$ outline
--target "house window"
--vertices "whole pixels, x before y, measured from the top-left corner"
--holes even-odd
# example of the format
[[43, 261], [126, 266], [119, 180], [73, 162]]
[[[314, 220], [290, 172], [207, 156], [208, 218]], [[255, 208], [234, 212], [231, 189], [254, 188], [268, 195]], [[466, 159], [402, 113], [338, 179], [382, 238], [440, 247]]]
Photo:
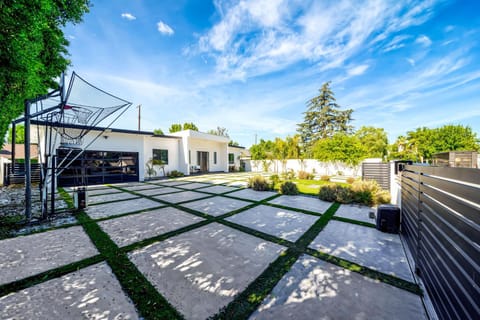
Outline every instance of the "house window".
[[164, 164], [168, 164], [168, 150], [164, 149], [153, 149], [153, 160], [161, 160]]
[[214, 152], [214, 164], [217, 164], [217, 152]]
[[229, 164], [234, 164], [235, 160], [234, 162], [234, 154], [232, 153], [230, 153], [228, 154]]
[[191, 161], [191, 150], [189, 150], [188, 154], [189, 164], [193, 163]]

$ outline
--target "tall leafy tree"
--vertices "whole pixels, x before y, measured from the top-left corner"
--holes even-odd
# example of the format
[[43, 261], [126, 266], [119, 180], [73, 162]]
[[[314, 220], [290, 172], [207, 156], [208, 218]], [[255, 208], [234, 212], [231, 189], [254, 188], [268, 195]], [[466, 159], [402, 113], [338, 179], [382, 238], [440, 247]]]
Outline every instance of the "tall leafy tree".
[[357, 131], [356, 131], [355, 135], [366, 149], [369, 158], [382, 158], [387, 155], [388, 147], [388, 139], [387, 134], [383, 128], [378, 128], [370, 126], [363, 126]]
[[193, 123], [191, 122], [189, 123], [184, 123], [183, 126], [183, 130], [186, 130], [199, 131], [198, 127]]
[[332, 136], [337, 133], [350, 133], [354, 128], [348, 123], [352, 120], [351, 115], [353, 111], [352, 109], [340, 110], [340, 106], [336, 102], [333, 91], [330, 88], [330, 82], [325, 82], [319, 90], [319, 95], [309, 100], [307, 104], [307, 111], [303, 113], [304, 115], [304, 121], [298, 125], [297, 130], [300, 134], [303, 146], [305, 152], [310, 155], [312, 146], [314, 145], [316, 141]]
[[173, 133], [175, 132], [182, 131], [182, 125], [180, 124], [172, 124], [169, 129], [169, 133]]
[[63, 33], [62, 28], [68, 23], [79, 23], [83, 15], [89, 11], [90, 0], [6, 0], [0, 2], [0, 137], [2, 141], [12, 120], [21, 115], [24, 109], [24, 100], [45, 93], [49, 90], [57, 87], [55, 80], [70, 63], [66, 57], [68, 53], [67, 48], [69, 44]]
[[475, 133], [469, 126], [455, 125], [446, 125], [441, 127], [433, 129], [425, 127], [418, 128], [412, 131], [408, 131], [406, 135], [398, 137], [396, 142], [392, 146], [392, 151], [390, 158], [408, 159], [419, 162], [430, 162], [436, 153], [451, 151], [463, 151], [467, 150], [476, 151], [480, 150], [480, 143]]
[[156, 129], [154, 129], [153, 132], [155, 135], [164, 135], [164, 133], [162, 129], [158, 128]]
[[[24, 137], [25, 139], [24, 132], [25, 128], [24, 125], [16, 125], [15, 136], [15, 142], [18, 144], [23, 144], [24, 142]], [[8, 132], [8, 136], [7, 139], [8, 143], [12, 143], [13, 133], [13, 129], [11, 126]]]
[[350, 166], [358, 166], [367, 156], [368, 152], [361, 142], [359, 138], [354, 135], [348, 135], [344, 133], [337, 133], [331, 137], [318, 140], [313, 147], [313, 155], [315, 159], [325, 162], [335, 162], [340, 161]]
[[207, 133], [220, 136], [229, 137], [228, 130], [226, 128], [217, 126], [219, 127], [215, 128], [217, 129], [212, 129], [207, 131]]

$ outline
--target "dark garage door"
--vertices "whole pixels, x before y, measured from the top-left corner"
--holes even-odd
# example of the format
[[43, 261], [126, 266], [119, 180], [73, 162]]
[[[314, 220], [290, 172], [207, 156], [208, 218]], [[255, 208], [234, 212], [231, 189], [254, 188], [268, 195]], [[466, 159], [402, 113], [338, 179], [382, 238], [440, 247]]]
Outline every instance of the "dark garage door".
[[[75, 186], [81, 184], [82, 171], [85, 176], [85, 183], [89, 185], [111, 183], [115, 183], [135, 181], [139, 181], [138, 152], [97, 151], [87, 150], [82, 153], [71, 165], [64, 169], [58, 179], [58, 186]], [[63, 160], [63, 166], [67, 165], [81, 150], [75, 150], [69, 154], [69, 150], [65, 149], [57, 149], [57, 165], [60, 165]]]

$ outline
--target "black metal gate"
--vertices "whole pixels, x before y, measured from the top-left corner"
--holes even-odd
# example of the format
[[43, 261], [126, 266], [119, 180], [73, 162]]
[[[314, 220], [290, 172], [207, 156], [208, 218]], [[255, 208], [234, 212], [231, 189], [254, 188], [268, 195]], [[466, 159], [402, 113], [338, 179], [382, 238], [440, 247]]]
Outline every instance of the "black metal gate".
[[417, 274], [421, 277], [431, 298], [437, 314], [441, 319], [480, 319], [480, 170], [463, 168], [432, 167], [408, 165], [402, 173], [402, 234], [413, 256]]

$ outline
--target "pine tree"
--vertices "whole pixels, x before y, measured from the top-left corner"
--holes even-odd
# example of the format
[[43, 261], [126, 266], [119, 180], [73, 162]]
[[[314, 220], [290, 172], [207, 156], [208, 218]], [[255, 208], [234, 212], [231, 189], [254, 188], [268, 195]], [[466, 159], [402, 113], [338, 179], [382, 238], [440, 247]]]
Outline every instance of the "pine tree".
[[298, 125], [298, 131], [300, 135], [304, 152], [310, 156], [312, 147], [316, 141], [329, 137], [331, 137], [336, 133], [352, 133], [353, 127], [348, 123], [352, 120], [351, 115], [353, 111], [352, 109], [340, 110], [340, 106], [336, 102], [334, 94], [330, 88], [330, 82], [325, 82], [319, 90], [320, 94], [317, 96], [309, 100], [307, 104], [307, 111], [303, 113], [304, 115], [304, 121]]

